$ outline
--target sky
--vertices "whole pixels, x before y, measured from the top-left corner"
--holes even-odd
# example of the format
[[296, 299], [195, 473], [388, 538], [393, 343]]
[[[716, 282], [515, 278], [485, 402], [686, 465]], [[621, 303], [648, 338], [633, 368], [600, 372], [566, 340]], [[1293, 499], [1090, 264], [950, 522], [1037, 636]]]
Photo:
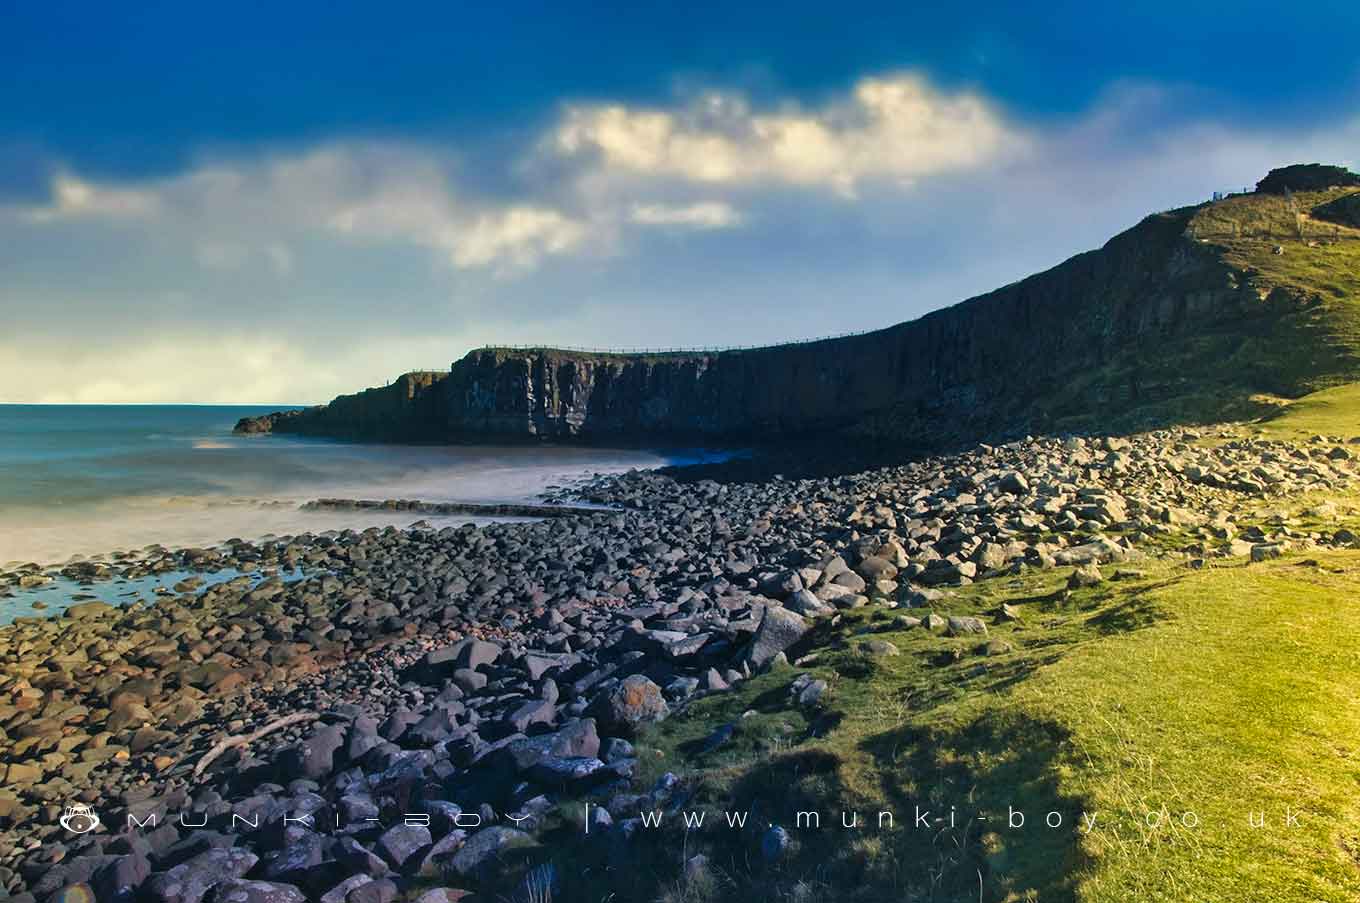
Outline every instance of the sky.
[[1254, 184], [1271, 167], [1299, 161], [1360, 165], [1360, 56], [1350, 51], [1360, 3], [1202, 3], [894, 4], [385, 3], [74, 4], [6, 4], [0, 18], [0, 403], [317, 403], [414, 369], [441, 369], [483, 343], [543, 343], [622, 348], [757, 344], [870, 329], [899, 322], [1016, 280], [1104, 242], [1148, 214]]

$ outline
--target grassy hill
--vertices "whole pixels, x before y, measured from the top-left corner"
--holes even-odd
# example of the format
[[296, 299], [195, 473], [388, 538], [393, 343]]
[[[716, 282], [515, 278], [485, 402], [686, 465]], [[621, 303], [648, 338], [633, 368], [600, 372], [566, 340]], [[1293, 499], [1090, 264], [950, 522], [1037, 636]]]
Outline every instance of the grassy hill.
[[1121, 349], [1104, 364], [1037, 400], [1036, 407], [1057, 428], [1106, 430], [1146, 428], [1171, 423], [1209, 423], [1264, 415], [1283, 400], [1360, 379], [1360, 228], [1312, 215], [1313, 210], [1332, 211], [1360, 199], [1360, 189], [1346, 188], [1284, 196], [1260, 193], [1246, 194], [1159, 215], [1184, 224], [1184, 236], [1217, 258], [1233, 278], [1259, 297], [1262, 317], [1232, 317], [1165, 341]]

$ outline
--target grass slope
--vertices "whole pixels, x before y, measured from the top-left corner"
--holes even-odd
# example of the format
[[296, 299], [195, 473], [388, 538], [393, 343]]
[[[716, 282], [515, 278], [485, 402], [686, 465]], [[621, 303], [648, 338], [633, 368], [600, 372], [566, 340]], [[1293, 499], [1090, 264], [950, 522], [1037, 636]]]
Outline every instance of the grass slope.
[[1352, 383], [1313, 393], [1290, 403], [1278, 411], [1277, 415], [1259, 424], [1255, 430], [1265, 438], [1304, 440], [1316, 435], [1338, 436], [1348, 438], [1360, 434], [1360, 383]]
[[1145, 347], [1127, 348], [1036, 403], [1054, 429], [1085, 431], [1135, 430], [1173, 423], [1211, 423], [1262, 416], [1287, 399], [1360, 379], [1360, 228], [1312, 216], [1309, 211], [1326, 210], [1360, 196], [1354, 188], [1295, 194], [1293, 208], [1283, 196], [1257, 193], [1235, 196], [1169, 215], [1187, 214], [1186, 235], [1219, 255], [1225, 264], [1262, 299], [1264, 317], [1225, 321]]
[[[812, 670], [832, 683], [825, 714], [811, 717], [784, 702], [791, 671], [764, 676], [735, 697], [708, 700], [648, 735], [644, 751], [653, 768], [688, 770], [698, 808], [763, 810], [787, 826], [794, 810], [821, 810], [823, 828], [793, 830], [799, 852], [770, 871], [729, 831], [696, 832], [689, 845], [710, 855], [718, 879], [705, 899], [912, 900], [1360, 900], [1360, 680], [1360, 652], [1350, 639], [1360, 627], [1360, 553], [1337, 553], [1306, 564], [1291, 560], [1249, 566], [1243, 561], [1198, 571], [1158, 563], [1133, 580], [1108, 583], [1060, 601], [1065, 571], [959, 592], [945, 608], [951, 613], [990, 612], [1004, 600], [1021, 611], [1024, 623], [991, 630], [1014, 651], [983, 657], [974, 643], [880, 624], [872, 636], [894, 643], [901, 655], [869, 658], [856, 652], [859, 631], [875, 622], [849, 618], [837, 637], [847, 645]], [[691, 765], [694, 748], [718, 723], [737, 723], [737, 740]], [[910, 827], [917, 804], [939, 815], [954, 806], [957, 826]], [[843, 810], [857, 810], [866, 827], [855, 832], [837, 826]], [[893, 810], [896, 830], [877, 831], [876, 812]], [[1063, 825], [1053, 830], [1042, 822], [1050, 811], [1061, 814]], [[1011, 809], [1025, 814], [1025, 826], [1010, 827]], [[1298, 814], [1299, 827], [1285, 827], [1288, 813]]]

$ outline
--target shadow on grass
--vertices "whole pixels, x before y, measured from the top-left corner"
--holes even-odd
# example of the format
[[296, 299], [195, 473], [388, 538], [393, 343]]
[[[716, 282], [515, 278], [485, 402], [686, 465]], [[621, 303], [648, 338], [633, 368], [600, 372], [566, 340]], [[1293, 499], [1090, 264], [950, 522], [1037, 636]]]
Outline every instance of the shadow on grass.
[[[1079, 841], [1083, 800], [1061, 792], [1056, 779], [1070, 752], [1068, 731], [1056, 723], [1005, 711], [984, 716], [962, 726], [945, 729], [899, 728], [869, 737], [860, 744], [875, 762], [885, 808], [910, 819], [894, 833], [882, 859], [894, 869], [897, 884], [920, 899], [936, 901], [975, 900], [992, 901], [1037, 899], [1049, 903], [1075, 900], [1076, 883], [1090, 862]], [[1055, 828], [1045, 822], [1059, 812], [1062, 824]], [[918, 806], [931, 827], [917, 824]], [[1017, 824], [1015, 813], [1023, 813], [1023, 824]]]
[[1153, 597], [1154, 593], [1178, 582], [1175, 577], [1158, 582], [1139, 585], [1126, 594], [1126, 598], [1102, 609], [1088, 619], [1088, 623], [1102, 635], [1126, 633], [1147, 628], [1169, 618], [1169, 614]]
[[[563, 823], [544, 835], [544, 844], [524, 853], [519, 861], [479, 889], [487, 900], [518, 900], [513, 879], [535, 864], [550, 861], [560, 864], [561, 885], [552, 903], [620, 903], [626, 901], [673, 903], [783, 903], [796, 888], [820, 888], [819, 894], [803, 900], [879, 901], [888, 898], [856, 890], [865, 886], [866, 864], [829, 835], [839, 823], [840, 800], [847, 798], [840, 779], [842, 758], [825, 749], [803, 749], [780, 754], [733, 777], [720, 773], [704, 773], [691, 781], [681, 808], [655, 807], [661, 814], [661, 826], [636, 828], [628, 840], [615, 833], [585, 836], [575, 824]], [[772, 824], [786, 826], [791, 841], [784, 853], [771, 859], [762, 853], [762, 840]], [[795, 812], [820, 811], [822, 828], [795, 828]], [[692, 878], [684, 878], [684, 862], [702, 853], [707, 863]], [[641, 802], [638, 811], [654, 809], [650, 803]], [[702, 824], [693, 821], [702, 812]]]
[[[743, 903], [923, 901], [1075, 901], [1077, 883], [1090, 865], [1079, 841], [1083, 799], [1062, 793], [1057, 777], [1074, 763], [1071, 739], [1061, 725], [997, 706], [961, 724], [949, 707], [1005, 693], [1081, 645], [1104, 635], [1143, 629], [1166, 617], [1153, 595], [1175, 579], [1151, 583], [1107, 583], [1088, 590], [1010, 600], [1030, 613], [1023, 629], [995, 628], [993, 637], [1014, 643], [1014, 651], [988, 655], [982, 638], [938, 636], [905, 649], [905, 655], [935, 655], [944, 644], [947, 659], [923, 670], [901, 667], [900, 660], [866, 655], [856, 648], [867, 622], [848, 616], [838, 624], [821, 621], [789, 652], [791, 660], [815, 651], [815, 668], [831, 682], [830, 709], [815, 713], [791, 702], [787, 687], [799, 668], [762, 676], [765, 685], [714, 700], [702, 715], [678, 711], [667, 726], [677, 757], [666, 762], [683, 777], [681, 803], [639, 801], [636, 811], [616, 812], [616, 822], [659, 808], [665, 813], [661, 827], [635, 829], [626, 840], [616, 831], [585, 834], [570, 816], [542, 834], [543, 845], [524, 852], [522, 862], [479, 888], [487, 900], [515, 900], [514, 877], [533, 864], [554, 861], [563, 882], [554, 902]], [[836, 746], [836, 727], [880, 708], [900, 726]], [[792, 843], [782, 855], [770, 860], [762, 852], [762, 838], [772, 824], [785, 827]], [[702, 853], [708, 864], [687, 880], [685, 862]], [[798, 822], [798, 813], [818, 813], [820, 828]], [[686, 825], [683, 813], [705, 812], [702, 826]], [[917, 805], [931, 812], [927, 828], [916, 825]], [[1059, 615], [1055, 627], [1037, 627], [1042, 613]], [[1024, 813], [1025, 825], [1011, 828], [1010, 810]], [[1050, 812], [1062, 818], [1057, 828], [1045, 824]], [[645, 792], [655, 774], [633, 789]], [[893, 813], [885, 828], [879, 813]], [[734, 827], [728, 812], [742, 815]]]

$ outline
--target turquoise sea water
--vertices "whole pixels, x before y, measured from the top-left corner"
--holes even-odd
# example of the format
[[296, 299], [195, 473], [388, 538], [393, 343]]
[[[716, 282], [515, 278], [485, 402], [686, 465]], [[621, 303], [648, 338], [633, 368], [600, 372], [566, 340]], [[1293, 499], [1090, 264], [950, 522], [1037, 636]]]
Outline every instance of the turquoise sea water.
[[34, 561], [44, 564], [158, 543], [169, 546], [208, 545], [230, 538], [386, 524], [406, 525], [421, 517], [407, 513], [301, 512], [297, 505], [319, 497], [422, 499], [428, 501], [519, 501], [533, 498], [545, 489], [594, 474], [661, 465], [692, 456], [679, 452], [538, 446], [396, 446], [270, 436], [238, 438], [230, 433], [238, 418], [279, 408], [275, 406], [56, 406], [0, 405], [0, 564]]

